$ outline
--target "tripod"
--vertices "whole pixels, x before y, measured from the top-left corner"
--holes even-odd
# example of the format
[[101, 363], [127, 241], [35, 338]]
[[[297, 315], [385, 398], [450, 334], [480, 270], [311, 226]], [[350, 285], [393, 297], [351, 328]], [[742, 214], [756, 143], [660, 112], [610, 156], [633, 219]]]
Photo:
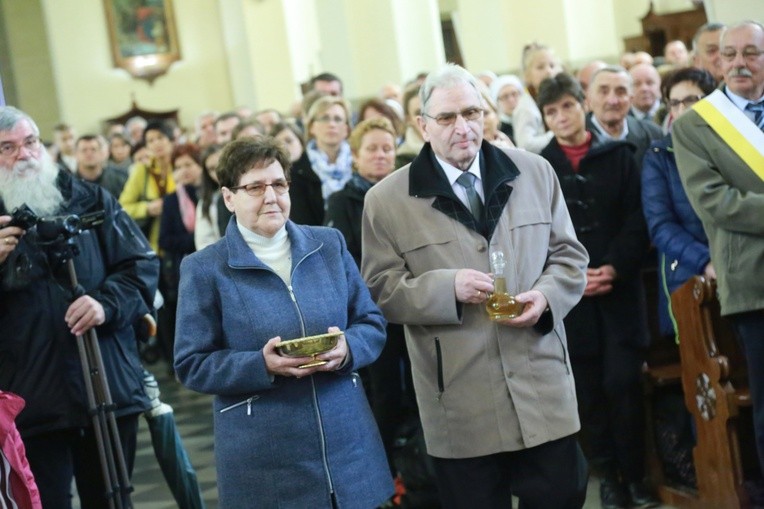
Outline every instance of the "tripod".
[[[110, 509], [133, 509], [129, 494], [132, 490], [114, 413], [115, 407], [110, 392], [96, 331], [92, 328], [76, 338], [88, 403], [88, 409], [91, 416], [98, 454], [105, 487], [105, 494]], [[75, 214], [45, 218], [38, 218], [31, 209], [25, 205], [13, 212], [13, 217], [26, 231], [35, 226], [40, 247], [45, 248], [50, 269], [54, 272], [65, 265], [74, 300], [85, 294], [85, 290], [78, 282], [73, 258], [80, 253], [74, 238], [81, 233], [103, 223], [105, 215], [103, 210], [84, 214], [80, 216]]]
[[[91, 415], [106, 493], [110, 509], [129, 509], [133, 506], [128, 495], [132, 490], [114, 414], [115, 407], [110, 392], [96, 332], [92, 328], [83, 335], [77, 335], [77, 343], [88, 401], [89, 411]], [[73, 261], [71, 257], [66, 261], [68, 274], [75, 298], [83, 295], [84, 291], [78, 282]]]

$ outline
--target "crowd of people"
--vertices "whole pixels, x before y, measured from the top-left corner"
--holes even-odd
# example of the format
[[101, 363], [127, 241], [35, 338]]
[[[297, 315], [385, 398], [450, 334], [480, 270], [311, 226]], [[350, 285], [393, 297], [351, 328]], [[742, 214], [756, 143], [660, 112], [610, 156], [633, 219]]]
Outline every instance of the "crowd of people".
[[[395, 448], [404, 424], [423, 432], [427, 454], [415, 459], [427, 464], [442, 508], [511, 507], [513, 495], [523, 507], [581, 508], [590, 471], [598, 476], [603, 509], [659, 506], [645, 468], [645, 424], [641, 374], [650, 342], [643, 272], [657, 266], [659, 294], [655, 297], [662, 339], [677, 339], [669, 294], [695, 274], [717, 280], [722, 312], [733, 324], [746, 354], [759, 458], [764, 465], [764, 287], [760, 276], [764, 244], [764, 26], [753, 20], [727, 27], [713, 22], [698, 28], [689, 51], [682, 41], [670, 41], [658, 63], [646, 52], [625, 53], [618, 64], [595, 61], [567, 70], [552, 48], [535, 42], [522, 49], [522, 75], [472, 74], [451, 63], [400, 86], [389, 84], [355, 110], [344, 97], [341, 78], [331, 73], [315, 75], [295, 117], [271, 109], [200, 113], [189, 133], [167, 120], [134, 118], [101, 134], [76, 135], [71, 125], [59, 124], [45, 147], [34, 119], [13, 107], [0, 107], [0, 327], [9, 333], [0, 340], [0, 480], [11, 479], [0, 498], [8, 507], [69, 507], [73, 477], [83, 507], [103, 507], [109, 490], [101, 479], [75, 338], [97, 330], [127, 467], [133, 469], [138, 415], [157, 407], [146, 392], [138, 342], [142, 320], [157, 316], [157, 340], [169, 371], [187, 388], [214, 395], [215, 449], [221, 507], [307, 507], [372, 507], [400, 505], [408, 478]], [[660, 403], [670, 440], [657, 444], [666, 476], [679, 485], [694, 486], [692, 421], [680, 398]], [[46, 219], [105, 211], [103, 222], [63, 240], [78, 247], [72, 260], [80, 278], [80, 289], [66, 287], [66, 267], [54, 252], [63, 239], [47, 240]], [[501, 252], [509, 291], [524, 309], [519, 316], [492, 320], [484, 307], [496, 289], [490, 259]], [[279, 355], [281, 341], [327, 333], [337, 336], [337, 347], [314, 358]], [[18, 212], [25, 203], [33, 210], [34, 221], [20, 221]]]

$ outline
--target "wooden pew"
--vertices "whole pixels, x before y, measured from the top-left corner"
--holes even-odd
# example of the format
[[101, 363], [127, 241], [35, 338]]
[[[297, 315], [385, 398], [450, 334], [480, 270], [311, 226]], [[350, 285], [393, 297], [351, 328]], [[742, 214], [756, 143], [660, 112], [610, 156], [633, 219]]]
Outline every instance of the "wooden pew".
[[[698, 485], [696, 502], [681, 506], [721, 509], [750, 508], [750, 502], [743, 485], [745, 469], [750, 463], [751, 441], [750, 395], [748, 390], [745, 360], [730, 325], [721, 318], [714, 282], [697, 275], [672, 294], [672, 308], [678, 325], [683, 387], [686, 406], [693, 416], [697, 430], [697, 444], [693, 452]], [[741, 448], [741, 437], [744, 441]], [[740, 418], [741, 411], [745, 414]]]
[[658, 312], [658, 294], [661, 290], [658, 286], [657, 267], [644, 267], [642, 271], [642, 280], [645, 291], [648, 328], [651, 340], [644, 369], [643, 387], [645, 399], [645, 437], [647, 474], [659, 498], [664, 504], [674, 507], [689, 507], [697, 497], [692, 487], [675, 485], [664, 473], [664, 467], [660, 459], [655, 427], [655, 415], [653, 409], [655, 401], [662, 391], [672, 391], [676, 387], [681, 385], [681, 366], [678, 346], [672, 338], [663, 337], [660, 332]]

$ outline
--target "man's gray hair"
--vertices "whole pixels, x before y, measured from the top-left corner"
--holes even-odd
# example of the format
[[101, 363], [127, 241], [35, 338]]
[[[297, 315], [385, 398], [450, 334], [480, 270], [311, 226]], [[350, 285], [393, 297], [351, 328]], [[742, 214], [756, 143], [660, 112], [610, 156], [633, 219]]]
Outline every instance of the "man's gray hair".
[[440, 68], [428, 74], [426, 79], [420, 89], [421, 109], [423, 114], [426, 110], [427, 104], [433, 92], [436, 88], [450, 88], [462, 84], [468, 84], [474, 88], [478, 97], [481, 98], [476, 78], [464, 68], [458, 65], [452, 63], [448, 63]]
[[755, 27], [764, 32], [764, 25], [757, 21], [748, 19], [750, 20], [744, 20], [740, 22], [724, 27], [722, 32], [720, 36], [720, 43], [724, 38], [727, 32], [733, 29], [736, 29], [747, 26], [751, 26]]
[[724, 29], [726, 26], [725, 24], [717, 22], [712, 22], [701, 25], [696, 31], [693, 37], [692, 42], [692, 51], [696, 51], [699, 38], [702, 34], [712, 32], [716, 32]]
[[146, 119], [140, 116], [133, 116], [127, 120], [125, 124], [125, 128], [129, 131], [130, 127], [133, 125], [141, 125], [144, 129], [148, 123]]
[[39, 136], [40, 132], [38, 127], [32, 118], [24, 112], [12, 106], [4, 106], [0, 108], [0, 131], [10, 131], [22, 120], [26, 120], [31, 126], [36, 136]]
[[627, 85], [630, 92], [633, 88], [633, 79], [630, 73], [623, 67], [619, 65], [608, 65], [596, 71], [592, 76], [590, 80], [590, 87], [595, 81], [598, 75], [604, 73], [621, 74], [627, 78]]

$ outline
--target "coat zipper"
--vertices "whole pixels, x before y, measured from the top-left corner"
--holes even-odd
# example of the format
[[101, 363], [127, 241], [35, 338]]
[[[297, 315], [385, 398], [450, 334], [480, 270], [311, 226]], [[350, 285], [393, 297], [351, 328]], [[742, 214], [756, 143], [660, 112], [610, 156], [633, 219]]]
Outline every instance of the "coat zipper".
[[[313, 401], [319, 429], [320, 443], [322, 454], [322, 460], [324, 471], [330, 494], [334, 496], [333, 482], [331, 476], [328, 463], [326, 442], [322, 418], [319, 406], [314, 376], [310, 376]], [[300, 321], [301, 332], [304, 337], [306, 334], [305, 323], [295, 295], [291, 285], [286, 285]], [[301, 262], [311, 254], [319, 250], [317, 250], [308, 253], [295, 264], [292, 269], [292, 275]]]
[[436, 355], [437, 369], [437, 379], [438, 389], [437, 400], [440, 401], [444, 390], [444, 388], [442, 358], [441, 344], [438, 336], [434, 338], [435, 344]]
[[[322, 460], [326, 478], [331, 495], [334, 496], [334, 492], [333, 483], [329, 469], [326, 448], [326, 443], [322, 419], [319, 407], [314, 377], [311, 375], [312, 395], [320, 433], [320, 442], [322, 453]], [[303, 316], [296, 299], [292, 286], [285, 283], [296, 310], [300, 322], [301, 334], [305, 337], [306, 331]], [[318, 248], [305, 254], [292, 268], [291, 273], [293, 275], [298, 266], [309, 256], [317, 252], [323, 245], [322, 243]], [[222, 409], [221, 412], [242, 404], [247, 403], [244, 401], [225, 409]], [[252, 407], [248, 407], [248, 416], [251, 409]], [[259, 266], [255, 268], [261, 269]], [[264, 269], [273, 271], [270, 269]]]
[[220, 410], [219, 409], [219, 413], [223, 413], [246, 404], [247, 406], [247, 415], [251, 415], [252, 406], [252, 402], [260, 398], [260, 396], [255, 395], [237, 403], [228, 406]]
[[327, 482], [329, 486], [330, 494], [334, 495], [333, 483], [330, 472], [328, 463], [325, 438], [323, 424], [319, 407], [315, 382], [315, 378], [311, 376], [311, 382], [314, 405], [316, 412], [319, 429], [323, 463]]

